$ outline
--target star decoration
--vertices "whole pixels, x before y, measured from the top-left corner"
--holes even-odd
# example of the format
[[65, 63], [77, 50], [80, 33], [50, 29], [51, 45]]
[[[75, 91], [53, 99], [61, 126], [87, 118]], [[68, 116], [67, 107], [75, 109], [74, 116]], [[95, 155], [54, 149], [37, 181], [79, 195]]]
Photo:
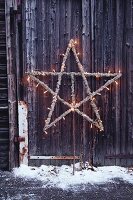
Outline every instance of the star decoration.
[[[114, 82], [121, 77], [122, 74], [120, 72], [118, 73], [89, 73], [85, 72], [83, 67], [79, 60], [78, 55], [75, 48], [75, 44], [74, 40], [71, 39], [69, 43], [63, 58], [63, 62], [62, 63], [60, 72], [51, 72], [37, 71], [27, 72], [28, 76], [34, 81], [37, 83], [37, 86], [40, 85], [45, 89], [45, 92], [48, 92], [52, 94], [53, 98], [49, 111], [47, 119], [45, 120], [44, 133], [48, 133], [45, 131], [54, 125], [59, 121], [72, 112], [76, 112], [93, 125], [97, 127], [100, 131], [104, 131], [103, 123], [102, 123], [98, 109], [94, 101], [94, 96], [99, 95], [101, 91], [105, 89], [108, 86]], [[71, 90], [72, 102], [71, 104], [69, 103], [59, 96], [59, 92], [61, 84], [62, 76], [65, 74], [71, 77]], [[83, 81], [85, 89], [87, 95], [84, 99], [77, 103], [76, 102], [75, 97], [75, 93], [74, 89], [75, 79], [74, 81], [75, 76], [82, 76]], [[87, 80], [87, 76], [104, 77], [102, 76], [109, 77], [113, 77], [109, 80], [103, 85], [100, 88], [93, 92], [92, 93]], [[67, 58], [70, 52], [71, 49], [73, 53], [78, 67], [79, 68], [79, 72], [65, 72], [65, 66]], [[36, 77], [38, 75], [42, 75], [47, 76], [49, 75], [54, 76], [58, 76], [58, 79], [55, 91], [52, 90], [48, 85], [41, 81]], [[51, 118], [54, 111], [57, 100], [61, 102], [68, 107], [68, 110], [63, 113], [52, 122], [51, 123]], [[79, 110], [79, 107], [85, 103], [85, 102], [89, 101], [90, 104], [94, 113], [95, 113], [96, 119], [94, 120], [86, 114], [83, 112]]]

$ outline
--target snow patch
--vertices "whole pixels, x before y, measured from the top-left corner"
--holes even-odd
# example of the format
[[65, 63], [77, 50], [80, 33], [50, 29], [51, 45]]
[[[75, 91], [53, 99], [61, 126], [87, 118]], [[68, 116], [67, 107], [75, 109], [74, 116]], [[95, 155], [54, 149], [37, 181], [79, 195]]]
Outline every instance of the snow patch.
[[[113, 182], [115, 178], [117, 178], [130, 183], [133, 184], [133, 171], [129, 172], [126, 168], [117, 166], [107, 166], [95, 168], [95, 171], [93, 171], [85, 169], [81, 171], [76, 171], [74, 176], [72, 173], [72, 166], [62, 165], [61, 167], [57, 166], [49, 166], [43, 165], [39, 167], [32, 167], [24, 165], [22, 165], [18, 168], [14, 168], [13, 172], [16, 177], [20, 177], [30, 179], [34, 179], [42, 181], [44, 183], [44, 187], [50, 186], [53, 187], [58, 187], [64, 189], [70, 188], [83, 184], [88, 184], [88, 183], [93, 185], [96, 184], [104, 184], [108, 182]], [[79, 164], [76, 164], [76, 170], [79, 166]]]

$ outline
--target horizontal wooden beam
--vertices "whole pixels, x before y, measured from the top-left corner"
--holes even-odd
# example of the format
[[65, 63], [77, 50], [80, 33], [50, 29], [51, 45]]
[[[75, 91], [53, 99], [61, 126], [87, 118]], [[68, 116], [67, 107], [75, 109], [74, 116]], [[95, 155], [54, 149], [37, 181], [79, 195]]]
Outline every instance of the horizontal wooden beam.
[[105, 158], [110, 159], [118, 158], [121, 159], [133, 159], [133, 154], [119, 154], [113, 155], [114, 154], [110, 155], [106, 155]]
[[3, 106], [1, 107], [0, 108], [1, 110], [8, 109], [8, 106]]
[[36, 159], [35, 160], [37, 159], [44, 160], [73, 160], [74, 159], [79, 160], [80, 158], [80, 156], [29, 156], [29, 159], [34, 159], [32, 160]]

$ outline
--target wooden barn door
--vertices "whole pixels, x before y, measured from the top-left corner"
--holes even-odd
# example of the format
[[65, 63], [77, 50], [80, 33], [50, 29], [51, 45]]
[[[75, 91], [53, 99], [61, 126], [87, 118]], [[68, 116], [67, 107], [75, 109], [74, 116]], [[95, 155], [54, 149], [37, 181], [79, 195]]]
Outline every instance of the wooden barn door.
[[[63, 60], [63, 55], [65, 52], [70, 39], [77, 39], [78, 43], [78, 50], [82, 53], [82, 41], [81, 37], [82, 33], [82, 1], [33, 1], [28, 1], [23, 5], [24, 21], [25, 35], [24, 36], [25, 59], [24, 72], [35, 70], [48, 72], [53, 71], [60, 72], [61, 64]], [[24, 99], [28, 104], [29, 149], [29, 163], [30, 165], [34, 164], [39, 165], [43, 163], [46, 164], [65, 164], [72, 162], [74, 153], [73, 139], [73, 129], [75, 126], [75, 155], [80, 157], [83, 150], [82, 143], [82, 137], [83, 121], [80, 116], [76, 115], [73, 123], [73, 114], [71, 112], [65, 119], [61, 120], [54, 126], [49, 129], [46, 135], [43, 131], [44, 126], [53, 98], [48, 92], [44, 94], [45, 90], [39, 85], [37, 88], [37, 83], [30, 80], [28, 81], [24, 80], [26, 84], [25, 88]], [[68, 102], [71, 103], [71, 78], [63, 75], [59, 95]], [[65, 71], [69, 72], [72, 71], [78, 71], [78, 68], [74, 59], [74, 57], [71, 52], [66, 62], [66, 67]], [[45, 76], [47, 77], [37, 76], [40, 80], [45, 82], [49, 87], [55, 91], [57, 81], [57, 77]], [[52, 121], [66, 111], [66, 107], [61, 103], [57, 101], [52, 117]], [[76, 81], [75, 91], [76, 89], [76, 98], [78, 99], [82, 98], [82, 80], [80, 79]], [[58, 156], [57, 158], [52, 160], [51, 156]]]
[[[105, 1], [73, 0], [59, 0], [61, 1], [53, 0], [41, 1], [33, 0], [27, 0], [22, 2], [23, 32], [23, 78], [24, 88], [22, 98], [27, 104], [28, 108], [29, 165], [52, 164], [66, 164], [71, 162], [47, 159], [41, 156], [73, 156], [73, 127], [75, 130], [75, 156], [83, 156], [84, 161], [90, 161], [97, 165], [128, 165], [132, 164], [133, 147], [132, 128], [132, 120], [131, 115], [132, 111], [131, 94], [132, 89], [131, 72], [131, 45], [132, 22], [129, 24], [132, 18], [130, 5], [132, 1], [113, 1], [109, 0]], [[63, 58], [63, 55], [71, 38], [77, 41], [76, 49], [79, 54], [79, 58], [86, 72], [117, 72], [121, 71], [123, 75], [118, 84], [112, 84], [109, 89], [102, 92], [102, 95], [96, 97], [96, 101], [104, 126], [104, 132], [100, 132], [94, 128], [80, 116], [75, 113], [75, 124], [74, 126], [72, 114], [69, 114], [64, 120], [60, 120], [57, 124], [48, 130], [48, 134], [44, 134], [43, 129], [52, 100], [52, 96], [48, 93], [44, 93], [44, 88], [27, 78], [24, 73], [38, 70], [47, 72], [54, 71], [59, 72]], [[63, 77], [60, 94], [66, 101], [71, 102], [70, 94], [71, 82], [68, 77]], [[82, 78], [79, 77], [76, 81], [76, 100], [79, 101], [84, 97], [83, 84]], [[66, 63], [66, 72], [78, 71], [78, 69], [72, 53], [71, 53]], [[90, 85], [93, 92], [108, 80], [99, 78], [97, 79], [87, 79]], [[45, 82], [51, 88], [55, 90], [57, 79], [55, 78], [38, 76], [40, 80]], [[58, 102], [53, 113], [52, 120], [53, 120], [66, 110], [65, 106]], [[82, 109], [93, 117], [91, 107], [86, 103]], [[125, 27], [129, 31], [125, 32]]]

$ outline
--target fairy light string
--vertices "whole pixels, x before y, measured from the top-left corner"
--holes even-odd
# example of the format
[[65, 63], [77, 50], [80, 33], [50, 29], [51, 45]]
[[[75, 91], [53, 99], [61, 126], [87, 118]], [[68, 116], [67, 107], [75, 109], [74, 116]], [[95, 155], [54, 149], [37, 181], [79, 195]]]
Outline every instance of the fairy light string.
[[[45, 89], [44, 93], [48, 92], [53, 95], [53, 97], [51, 105], [49, 109], [48, 117], [45, 121], [44, 131], [47, 135], [47, 129], [48, 129], [53, 126], [55, 126], [56, 123], [62, 119], [64, 120], [67, 115], [72, 112], [75, 112], [80, 115], [86, 120], [91, 123], [91, 127], [93, 126], [92, 125], [97, 127], [100, 131], [103, 131], [104, 129], [102, 121], [100, 117], [99, 111], [96, 105], [94, 97], [97, 95], [101, 95], [101, 92], [105, 89], [109, 90], [108, 86], [114, 82], [117, 86], [118, 82], [116, 80], [120, 78], [122, 74], [120, 73], [122, 72], [116, 73], [111, 73], [110, 71], [107, 73], [98, 73], [100, 72], [94, 73], [89, 73], [84, 70], [83, 66], [80, 62], [78, 57], [78, 53], [76, 51], [75, 47], [76, 43], [72, 38], [69, 43], [65, 53], [63, 56], [63, 61], [62, 63], [60, 72], [52, 71], [53, 72], [37, 71], [27, 72], [28, 78], [28, 83], [30, 79], [31, 80], [35, 82], [36, 82], [38, 88], [39, 84], [41, 86]], [[66, 75], [71, 77], [71, 89], [72, 103], [69, 103], [59, 96], [59, 92], [63, 75]], [[76, 104], [75, 97], [74, 87], [75, 81], [75, 76], [82, 76], [83, 81], [85, 89], [87, 95], [84, 99], [77, 103]], [[87, 80], [87, 77], [91, 77], [89, 76], [100, 77], [107, 77], [112, 78], [109, 80], [103, 85], [95, 91], [93, 92], [92, 93]], [[79, 72], [65, 72], [66, 62], [67, 59], [70, 52], [71, 49], [73, 53], [79, 70]], [[47, 84], [46, 84], [42, 81], [38, 80], [40, 79], [35, 76], [57, 76], [58, 78], [56, 88], [54, 92]], [[57, 101], [61, 102], [68, 107], [68, 110], [63, 113], [52, 122], [51, 121], [52, 115], [54, 111]], [[94, 120], [86, 114], [78, 109], [83, 104], [87, 102], [88, 100], [92, 108], [92, 111], [95, 113], [96, 119]]]

